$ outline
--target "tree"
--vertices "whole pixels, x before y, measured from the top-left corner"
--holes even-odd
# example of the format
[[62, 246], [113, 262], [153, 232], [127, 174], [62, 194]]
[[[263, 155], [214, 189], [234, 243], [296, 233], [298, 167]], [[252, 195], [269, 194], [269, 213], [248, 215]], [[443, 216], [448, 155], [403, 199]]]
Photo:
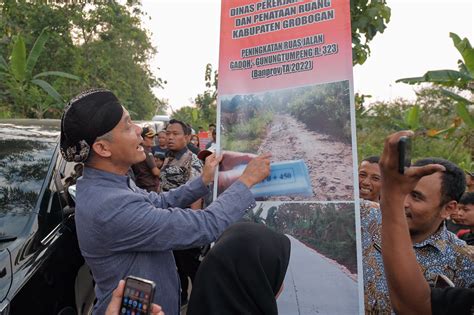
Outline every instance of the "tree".
[[352, 51], [353, 63], [354, 65], [358, 64], [362, 65], [366, 60], [370, 54], [370, 49], [369, 44], [378, 33], [383, 33], [390, 20], [391, 14], [391, 10], [387, 5], [385, 0], [351, 0], [350, 3], [352, 40]]
[[[158, 100], [151, 89], [161, 87], [165, 82], [153, 75], [147, 61], [157, 52], [150, 42], [150, 33], [141, 26], [141, 17], [145, 14], [140, 10], [140, 1], [128, 0], [122, 5], [114, 1], [104, 1], [86, 4], [84, 1], [69, 3], [65, 5], [58, 2], [46, 3], [46, 1], [4, 0], [0, 5], [0, 54], [4, 54], [13, 43], [14, 35], [22, 33], [27, 47], [32, 45], [39, 32], [45, 27], [50, 27], [50, 37], [43, 53], [38, 60], [37, 67], [39, 72], [48, 70], [53, 59], [56, 68], [81, 77], [82, 81], [73, 83], [66, 80], [56, 80], [49, 82], [65, 99], [69, 99], [83, 90], [92, 87], [101, 87], [110, 89], [116, 94], [135, 119], [148, 119], [157, 111], [163, 110], [166, 105]], [[50, 117], [59, 117], [57, 114]]]
[[474, 89], [474, 49], [467, 38], [461, 39], [456, 33], [449, 33], [454, 45], [460, 53], [463, 59], [458, 60], [458, 70], [434, 70], [426, 72], [423, 76], [419, 77], [405, 78], [395, 81], [410, 84], [431, 83], [438, 87], [441, 93], [451, 99], [454, 103], [454, 107], [457, 115], [453, 119], [451, 124], [441, 129], [430, 129], [427, 134], [432, 137], [448, 136], [454, 136], [459, 140], [458, 144], [462, 142], [471, 149], [471, 159], [465, 163], [464, 167], [471, 170], [473, 169], [474, 153], [474, 115], [470, 113], [469, 107], [474, 105], [473, 95]]
[[207, 124], [216, 122], [217, 95], [218, 76], [217, 71], [212, 72], [212, 64], [207, 64], [205, 72], [205, 83], [206, 89], [203, 94], [198, 94], [195, 100], [196, 107], [200, 110], [199, 115], [203, 121], [207, 121]]
[[[56, 71], [52, 71], [42, 72], [34, 75], [34, 70], [38, 59], [43, 51], [48, 38], [48, 34], [44, 28], [35, 42], [27, 58], [25, 43], [23, 38], [20, 34], [15, 37], [12, 50], [9, 59], [9, 63], [0, 55], [0, 85], [6, 88], [2, 96], [6, 103], [3, 107], [7, 108], [12, 116], [43, 118], [45, 112], [49, 110], [58, 110], [58, 107], [64, 106], [64, 100], [60, 94], [46, 81], [41, 78], [48, 76], [54, 76], [77, 80], [79, 80], [78, 77], [64, 72]], [[41, 94], [41, 90], [51, 97], [54, 101], [54, 107], [50, 108], [51, 103]]]
[[198, 94], [195, 99], [195, 106], [189, 106], [183, 107], [172, 113], [172, 118], [184, 121], [191, 125], [196, 130], [200, 127], [206, 128], [211, 123], [216, 123], [217, 92], [218, 76], [217, 71], [212, 71], [212, 65], [207, 63], [205, 71], [205, 83], [206, 89], [202, 94]]
[[99, 5], [93, 10], [76, 15], [75, 23], [79, 29], [76, 40], [83, 43], [80, 47], [83, 56], [80, 60], [78, 69], [90, 86], [103, 86], [106, 82], [106, 87], [114, 91], [122, 102], [125, 107], [132, 111], [132, 119], [149, 119], [161, 104], [151, 91], [152, 87], [161, 87], [164, 81], [154, 77], [147, 63], [150, 58], [156, 53], [156, 49], [151, 45], [149, 33], [141, 27], [140, 17], [144, 14], [140, 9], [139, 3], [129, 2], [123, 6], [111, 1], [104, 5]]
[[383, 149], [384, 138], [389, 134], [403, 129], [412, 128], [417, 130], [413, 139], [413, 146], [412, 157], [415, 159], [433, 156], [445, 158], [454, 162], [468, 170], [471, 162], [470, 147], [460, 145], [460, 130], [454, 132], [452, 136], [427, 137], [430, 130], [438, 130], [452, 121], [457, 115], [455, 109], [455, 101], [443, 94], [438, 89], [426, 88], [417, 92], [417, 98], [415, 102], [399, 99], [389, 102], [376, 102], [366, 109], [361, 105], [357, 111], [357, 129], [358, 157], [362, 158], [373, 155], [380, 155]]

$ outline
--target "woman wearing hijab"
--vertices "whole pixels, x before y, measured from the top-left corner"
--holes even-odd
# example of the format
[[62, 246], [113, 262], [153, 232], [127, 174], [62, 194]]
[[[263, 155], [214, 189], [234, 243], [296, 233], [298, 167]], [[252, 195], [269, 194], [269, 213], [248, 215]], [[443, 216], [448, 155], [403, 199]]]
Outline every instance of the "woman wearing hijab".
[[187, 310], [187, 315], [198, 315], [263, 314], [267, 315], [278, 314], [276, 296], [280, 293], [290, 258], [290, 240], [285, 236], [271, 230], [263, 225], [254, 223], [236, 223], [225, 231], [202, 262], [196, 276]]

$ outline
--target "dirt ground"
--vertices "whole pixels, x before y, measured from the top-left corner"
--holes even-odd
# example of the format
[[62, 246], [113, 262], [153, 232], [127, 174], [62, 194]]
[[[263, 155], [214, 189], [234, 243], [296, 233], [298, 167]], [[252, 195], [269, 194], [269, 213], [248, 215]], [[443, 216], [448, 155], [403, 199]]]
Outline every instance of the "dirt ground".
[[313, 192], [313, 197], [291, 196], [272, 197], [267, 200], [284, 201], [292, 200], [299, 201], [309, 200], [326, 201], [342, 201], [353, 200], [353, 189], [352, 150], [351, 145], [331, 139], [331, 137], [308, 130], [305, 125], [289, 115], [276, 114], [273, 121], [267, 130], [267, 136], [259, 148], [259, 153], [268, 152], [272, 152], [272, 161], [276, 162], [278, 161], [302, 159], [307, 165], [312, 184]]

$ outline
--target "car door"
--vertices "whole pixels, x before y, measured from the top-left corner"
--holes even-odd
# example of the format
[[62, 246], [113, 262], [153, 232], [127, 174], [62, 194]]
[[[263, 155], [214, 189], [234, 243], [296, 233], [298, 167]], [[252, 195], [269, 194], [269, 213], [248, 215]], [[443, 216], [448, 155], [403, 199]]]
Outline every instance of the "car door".
[[12, 275], [10, 253], [7, 248], [0, 249], [0, 301], [2, 301], [0, 304], [0, 314], [4, 313], [8, 307], [9, 302], [5, 300], [11, 285]]
[[[20, 314], [29, 312], [34, 309], [37, 314], [55, 314], [61, 309], [68, 306], [74, 305], [74, 283], [78, 270], [84, 263], [77, 244], [74, 223], [74, 205], [72, 199], [68, 195], [66, 182], [71, 185], [75, 180], [74, 163], [68, 163], [56, 152], [54, 156], [54, 163], [45, 182], [45, 188], [40, 198], [37, 215], [31, 227], [29, 235], [20, 248], [13, 253], [14, 261], [14, 283], [16, 291], [11, 307], [12, 312]], [[70, 180], [74, 177], [74, 181]]]

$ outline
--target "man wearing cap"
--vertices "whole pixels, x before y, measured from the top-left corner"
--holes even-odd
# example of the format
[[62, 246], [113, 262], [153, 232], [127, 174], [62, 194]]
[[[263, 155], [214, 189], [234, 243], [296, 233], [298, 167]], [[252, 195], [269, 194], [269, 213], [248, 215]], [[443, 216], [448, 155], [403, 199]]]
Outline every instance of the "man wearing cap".
[[211, 182], [220, 159], [213, 154], [207, 158], [201, 175], [187, 184], [167, 193], [158, 194], [154, 192], [149, 193], [139, 188], [125, 175], [131, 166], [146, 159], [142, 145], [141, 128], [133, 123], [128, 112], [119, 102], [113, 93], [107, 90], [96, 89], [84, 92], [75, 98], [66, 106], [61, 123], [61, 153], [67, 161], [83, 162], [85, 166], [82, 177], [77, 182], [75, 218], [80, 249], [96, 281], [95, 291], [97, 299], [93, 314], [103, 314], [117, 283], [128, 275], [132, 275], [151, 280], [157, 284], [153, 302], [162, 306], [164, 312], [168, 315], [178, 315], [180, 286], [172, 253], [172, 249], [182, 249], [204, 245], [215, 240], [227, 226], [240, 219], [245, 212], [255, 207], [255, 201], [249, 189], [269, 175], [269, 155], [263, 155], [252, 160], [240, 178], [214, 202], [201, 212], [183, 208], [208, 193], [207, 185]]
[[151, 149], [155, 133], [152, 128], [148, 127], [143, 127], [141, 135], [143, 139], [142, 145], [144, 149], [146, 156], [145, 160], [136, 164], [132, 165], [132, 169], [134, 173], [135, 177], [135, 183], [138, 187], [146, 190], [149, 192], [154, 191], [158, 191], [159, 186], [159, 182], [160, 170], [157, 166]]

